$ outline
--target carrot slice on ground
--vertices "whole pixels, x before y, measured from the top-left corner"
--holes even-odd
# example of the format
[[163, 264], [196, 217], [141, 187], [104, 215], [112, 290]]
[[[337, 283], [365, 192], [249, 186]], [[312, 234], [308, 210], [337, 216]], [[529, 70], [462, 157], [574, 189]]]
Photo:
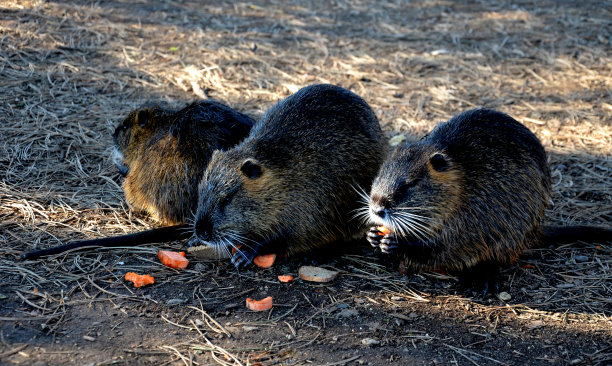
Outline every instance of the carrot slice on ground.
[[186, 268], [189, 262], [184, 256], [177, 252], [160, 250], [158, 253], [158, 257], [162, 264], [172, 268], [177, 268], [182, 269]]
[[278, 277], [279, 281], [285, 283], [292, 282], [294, 280], [294, 276], [290, 275], [279, 275]]
[[261, 268], [270, 268], [274, 263], [276, 258], [276, 254], [266, 254], [268, 255], [264, 255], [256, 256], [253, 261], [254, 264]]
[[384, 226], [378, 226], [377, 228], [379, 232], [379, 235], [383, 236], [388, 234], [392, 231]]
[[155, 282], [153, 277], [149, 275], [139, 275], [133, 272], [127, 272], [125, 275], [125, 280], [128, 281], [133, 282], [134, 286], [135, 287], [139, 287], [154, 283]]
[[253, 311], [265, 311], [271, 309], [273, 304], [273, 300], [271, 296], [269, 296], [259, 301], [248, 298], [246, 300], [246, 304], [247, 308]]

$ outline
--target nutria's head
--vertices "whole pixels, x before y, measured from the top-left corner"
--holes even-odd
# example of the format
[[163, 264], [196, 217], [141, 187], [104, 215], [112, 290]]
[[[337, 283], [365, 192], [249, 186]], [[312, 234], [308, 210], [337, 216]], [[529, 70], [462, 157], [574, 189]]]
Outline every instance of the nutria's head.
[[239, 148], [226, 151], [215, 151], [199, 186], [199, 199], [194, 225], [195, 240], [201, 244], [221, 248], [233, 247], [239, 244], [252, 248], [255, 242], [261, 243], [281, 230], [278, 218], [287, 200], [287, 188], [283, 183], [282, 174], [278, 174], [274, 167], [260, 160], [246, 149]]
[[372, 223], [387, 227], [408, 242], [421, 242], [426, 243], [439, 234], [443, 227], [444, 222], [459, 205], [461, 197], [462, 173], [460, 166], [442, 150], [431, 145], [422, 143], [408, 144], [399, 147], [383, 165], [373, 184], [369, 198], [369, 218]]
[[138, 150], [142, 141], [148, 138], [162, 125], [168, 122], [167, 114], [164, 110], [156, 107], [144, 107], [133, 111], [116, 127], [113, 136], [114, 147], [113, 156], [113, 160], [117, 167], [120, 173], [124, 176], [129, 172], [129, 166], [134, 160], [138, 158]]

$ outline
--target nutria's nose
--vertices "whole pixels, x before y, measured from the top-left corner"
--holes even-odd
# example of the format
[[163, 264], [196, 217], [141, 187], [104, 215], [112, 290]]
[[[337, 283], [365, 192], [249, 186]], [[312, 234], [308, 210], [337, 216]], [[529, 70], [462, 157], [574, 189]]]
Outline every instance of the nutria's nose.
[[387, 210], [383, 208], [379, 208], [374, 211], [375, 215], [379, 216], [379, 217], [384, 219], [386, 215]]
[[212, 223], [210, 219], [205, 217], [201, 217], [196, 219], [195, 226], [195, 234], [200, 240], [205, 241], [210, 241], [212, 237]]
[[391, 206], [391, 202], [389, 198], [387, 196], [383, 195], [373, 195], [371, 199], [371, 206], [378, 208], [378, 210], [382, 210], [386, 208], [390, 208]]

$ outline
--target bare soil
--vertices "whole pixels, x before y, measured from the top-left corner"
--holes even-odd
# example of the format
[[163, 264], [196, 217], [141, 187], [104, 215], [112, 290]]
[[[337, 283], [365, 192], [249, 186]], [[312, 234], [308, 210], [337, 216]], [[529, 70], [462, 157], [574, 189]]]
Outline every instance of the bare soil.
[[[612, 363], [612, 247], [609, 243], [577, 244], [530, 250], [501, 274], [503, 296], [479, 299], [458, 291], [456, 278], [439, 273], [400, 274], [396, 265], [374, 254], [365, 242], [354, 242], [303, 258], [280, 259], [271, 269], [250, 268], [238, 273], [227, 260], [192, 259], [187, 270], [172, 270], [157, 263], [157, 249], [181, 249], [185, 243], [72, 253], [34, 261], [17, 261], [21, 252], [80, 239], [122, 234], [156, 226], [156, 222], [130, 212], [122, 197], [121, 180], [109, 158], [112, 130], [130, 110], [152, 100], [180, 107], [197, 98], [213, 98], [258, 117], [276, 101], [311, 83], [329, 82], [354, 90], [373, 106], [388, 137], [404, 134], [416, 139], [460, 111], [479, 106], [499, 109], [522, 121], [539, 136], [548, 151], [554, 184], [553, 206], [547, 216], [548, 224], [590, 224], [610, 226], [612, 215], [612, 7], [611, 1], [408, 1], [306, 1], [228, 2], [198, 1], [56, 1], [0, 0], [0, 281], [0, 365], [408, 365], [412, 364], [505, 365], [603, 365]], [[322, 284], [305, 282], [279, 283], [277, 274], [296, 274], [300, 265], [314, 263], [341, 273], [333, 282]], [[155, 276], [156, 285], [135, 289], [122, 280], [128, 270]], [[245, 298], [274, 297], [273, 309], [258, 313], [245, 309]]]

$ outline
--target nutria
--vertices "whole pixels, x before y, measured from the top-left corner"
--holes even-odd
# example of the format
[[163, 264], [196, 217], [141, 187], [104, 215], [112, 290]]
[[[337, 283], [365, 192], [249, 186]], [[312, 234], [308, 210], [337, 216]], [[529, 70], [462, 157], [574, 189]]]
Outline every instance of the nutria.
[[197, 187], [214, 150], [223, 150], [235, 145], [247, 136], [254, 122], [251, 118], [215, 101], [207, 100], [195, 102], [178, 111], [174, 111], [155, 106], [141, 108], [131, 112], [127, 117], [116, 129], [113, 135], [116, 154], [116, 162], [120, 172], [125, 176], [123, 187], [127, 203], [135, 211], [145, 212], [165, 225], [173, 225], [185, 223], [187, 219], [192, 218], [197, 207]]
[[612, 231], [607, 229], [582, 227], [555, 228], [542, 226], [545, 211], [551, 199], [551, 179], [545, 151], [537, 137], [527, 128], [506, 114], [486, 109], [477, 109], [462, 113], [439, 125], [428, 135], [416, 143], [407, 143], [397, 149], [383, 165], [371, 189], [367, 214], [372, 223], [388, 228], [391, 232], [383, 236], [377, 227], [371, 228], [367, 235], [369, 242], [387, 253], [401, 252], [407, 267], [417, 271], [438, 269], [459, 272], [464, 283], [485, 292], [498, 290], [495, 278], [498, 267], [513, 263], [520, 253], [542, 239], [570, 241], [578, 238], [590, 240], [612, 240]]
[[180, 110], [176, 111], [163, 108], [157, 105], [152, 105], [133, 110], [115, 130], [113, 137], [115, 148], [115, 162], [121, 174], [126, 177], [123, 186], [127, 203], [134, 211], [144, 211], [164, 224], [169, 226], [121, 236], [80, 241], [45, 249], [28, 252], [22, 255], [21, 259], [33, 259], [43, 256], [61, 253], [70, 250], [99, 247], [134, 246], [147, 243], [156, 243], [182, 239], [190, 236], [188, 221], [192, 219], [197, 206], [197, 194], [198, 184], [214, 150], [226, 149], [240, 142], [248, 133], [255, 120], [216, 101], [207, 100], [195, 102]]
[[333, 242], [346, 240], [359, 233], [359, 223], [350, 219], [352, 210], [359, 206], [357, 187], [369, 187], [384, 158], [386, 146], [378, 120], [369, 105], [357, 95], [341, 87], [329, 85], [313, 85], [304, 88], [276, 104], [256, 124], [243, 142], [230, 150], [215, 152], [199, 186], [199, 200], [194, 227], [194, 237], [189, 245], [206, 245], [224, 249], [243, 245], [232, 258], [232, 263], [239, 268], [250, 263], [256, 254], [272, 251], [280, 251], [292, 256]]

